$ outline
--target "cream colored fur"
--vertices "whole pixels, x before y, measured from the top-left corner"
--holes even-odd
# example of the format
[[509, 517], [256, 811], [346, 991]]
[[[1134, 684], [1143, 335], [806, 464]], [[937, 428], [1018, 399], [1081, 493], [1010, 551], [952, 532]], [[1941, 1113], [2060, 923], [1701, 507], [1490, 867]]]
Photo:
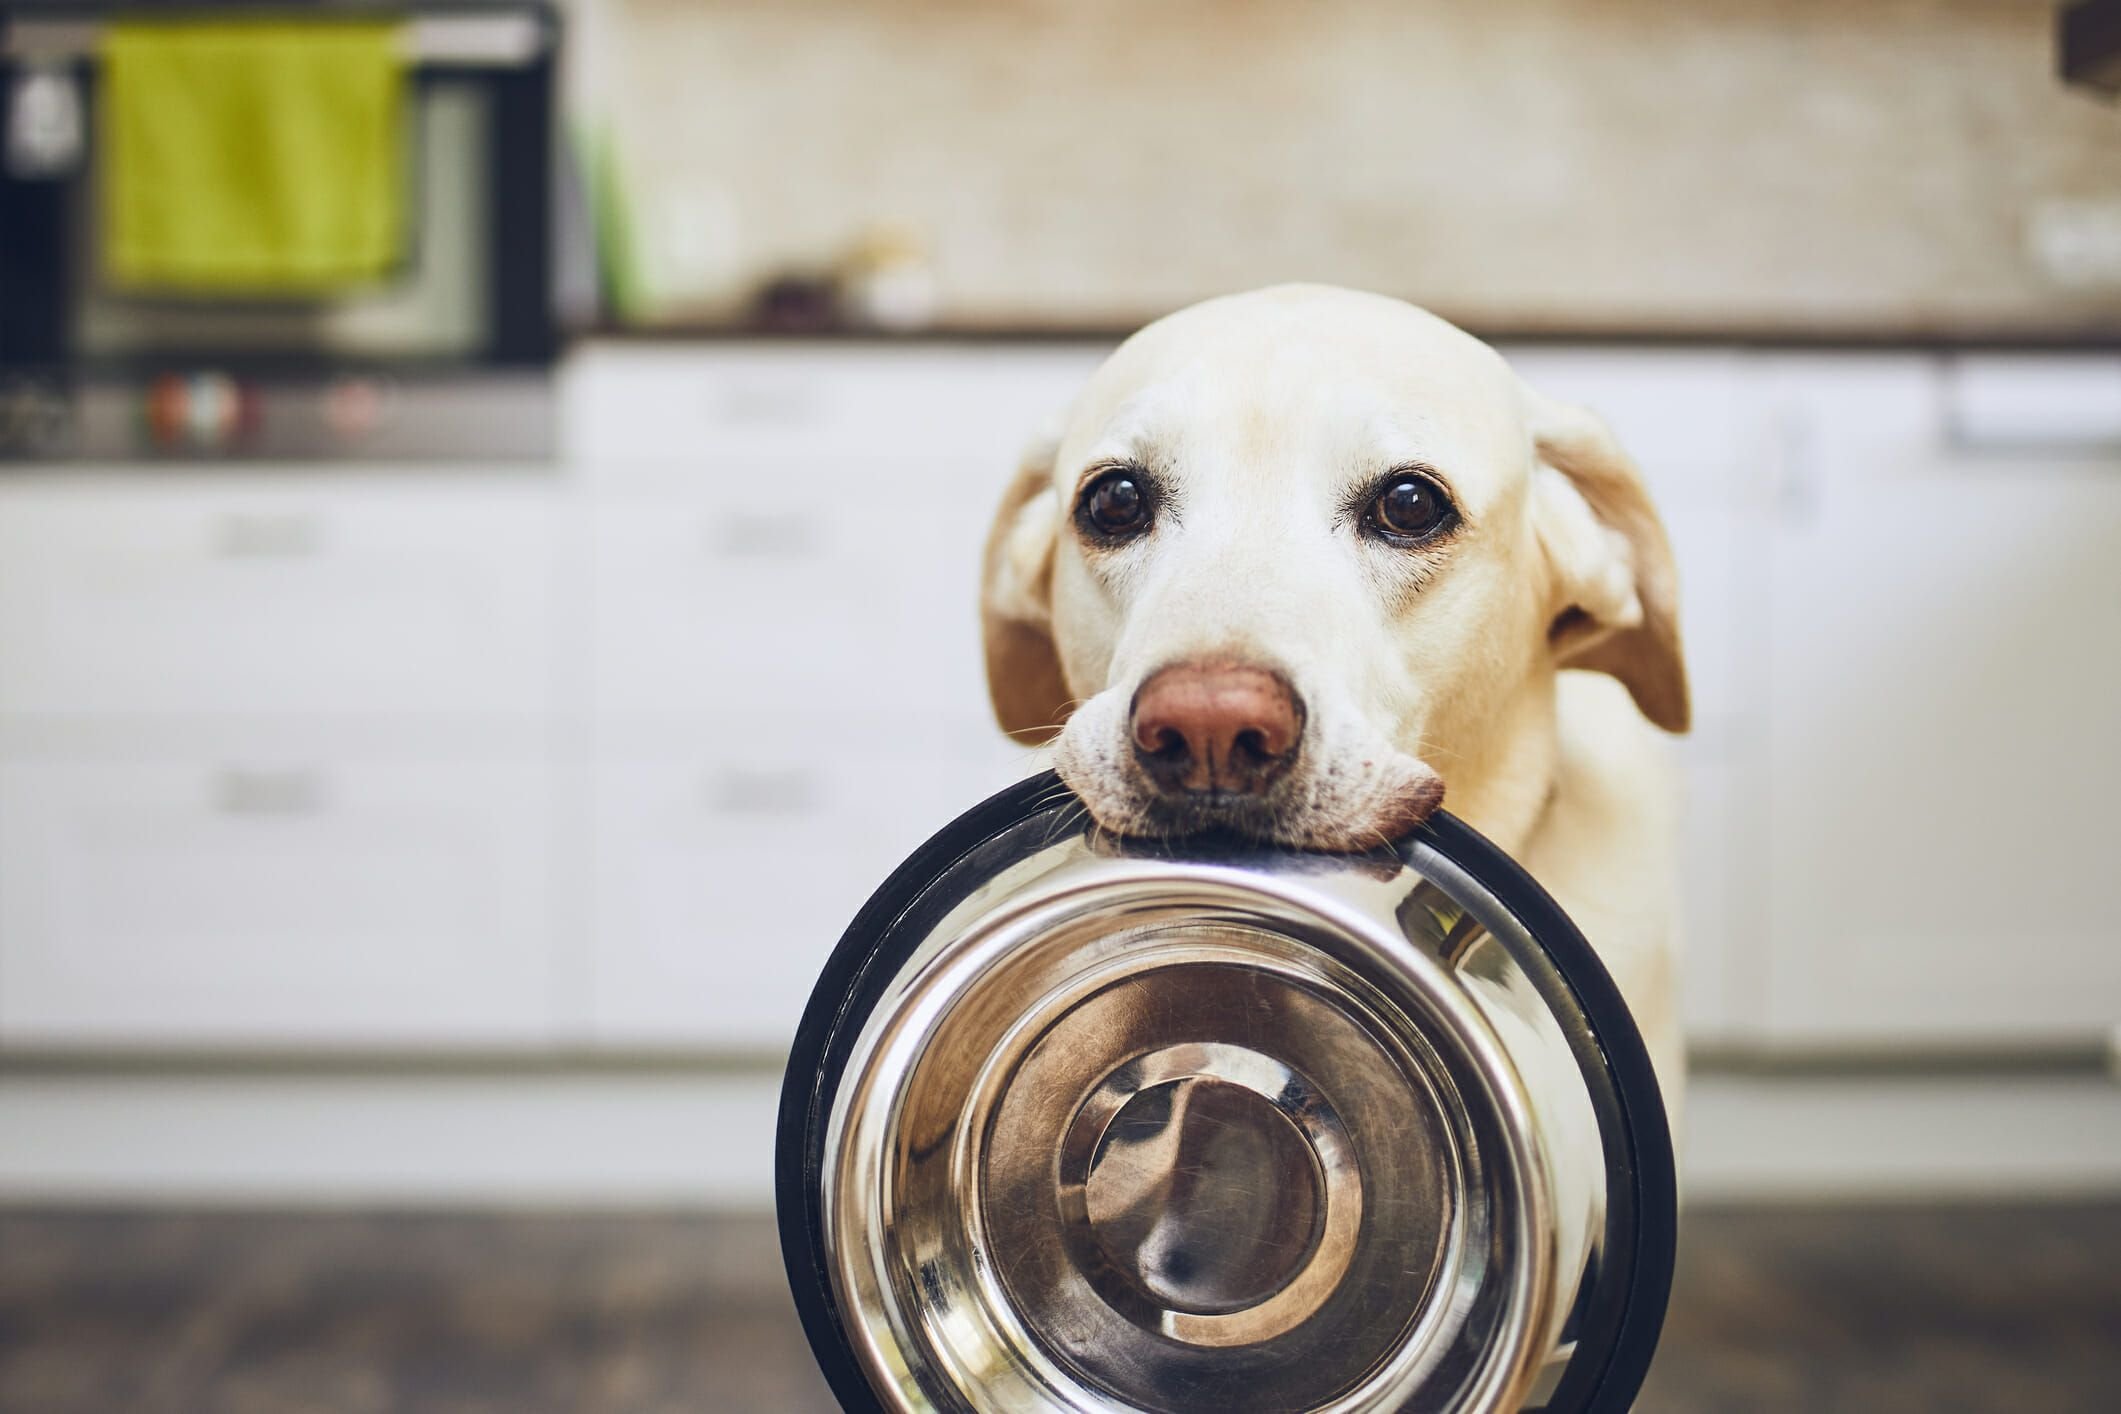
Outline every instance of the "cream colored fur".
[[[1002, 725], [1023, 740], [1054, 739], [1054, 765], [1104, 826], [1123, 832], [1154, 828], [1154, 794], [1130, 755], [1128, 713], [1136, 688], [1156, 668], [1192, 659], [1243, 660], [1285, 673], [1308, 709], [1300, 756], [1275, 804], [1273, 834], [1289, 844], [1360, 850], [1407, 823], [1395, 810], [1431, 772], [1443, 778], [1446, 806], [1519, 859], [1571, 913], [1611, 969], [1647, 1038], [1675, 1115], [1682, 1081], [1675, 973], [1674, 789], [1659, 730], [1684, 731], [1688, 713], [1671, 552], [1638, 473], [1595, 416], [1534, 393], [1490, 347], [1404, 302], [1332, 288], [1292, 285], [1210, 301], [1156, 322], [1126, 342], [1093, 377], [1057, 435], [1035, 446], [1004, 498], [987, 550], [984, 600], [990, 686]], [[1445, 484], [1464, 521], [1438, 548], [1407, 550], [1363, 534], [1347, 507], [1382, 476], [1415, 465]], [[1168, 489], [1150, 533], [1114, 551], [1084, 545], [1073, 506], [1087, 478], [1118, 459], [1147, 466]]]

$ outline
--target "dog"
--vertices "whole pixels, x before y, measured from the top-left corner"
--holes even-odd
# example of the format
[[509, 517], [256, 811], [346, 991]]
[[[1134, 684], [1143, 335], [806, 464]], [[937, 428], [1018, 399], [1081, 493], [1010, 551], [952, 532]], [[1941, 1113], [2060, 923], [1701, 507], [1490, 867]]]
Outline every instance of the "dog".
[[1093, 376], [1056, 433], [1033, 445], [1003, 497], [984, 551], [981, 601], [987, 680], [999, 724], [1020, 742], [1051, 745], [1053, 766], [1102, 828], [1124, 835], [1180, 834], [1213, 827], [1302, 848], [1361, 852], [1413, 829], [1443, 804], [1518, 859], [1570, 914], [1608, 966], [1642, 1031], [1675, 1118], [1683, 1079], [1677, 1001], [1676, 800], [1664, 735], [1687, 730], [1689, 709], [1672, 550], [1638, 471], [1597, 416], [1534, 392], [1489, 345], [1401, 300], [1324, 286], [1285, 286], [1209, 300], [1152, 323], [1121, 345]]

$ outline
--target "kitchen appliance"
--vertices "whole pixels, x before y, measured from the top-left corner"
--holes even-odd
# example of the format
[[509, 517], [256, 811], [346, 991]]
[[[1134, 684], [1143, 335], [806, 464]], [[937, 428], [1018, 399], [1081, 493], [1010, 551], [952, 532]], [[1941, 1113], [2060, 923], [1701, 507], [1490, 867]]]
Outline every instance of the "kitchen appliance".
[[798, 1031], [783, 1093], [777, 1154], [780, 1228], [788, 1273], [812, 1348], [848, 1410], [1625, 1410], [1645, 1373], [1666, 1306], [1675, 1244], [1675, 1175], [1664, 1107], [1639, 1034], [1599, 961], [1555, 904], [1504, 855], [1448, 814], [1366, 856], [1325, 856], [1212, 840], [1143, 844], [1111, 838], [1050, 773], [994, 796], [928, 841], [869, 900], [828, 962]]
[[272, 298], [131, 289], [113, 284], [104, 270], [97, 105], [104, 27], [121, 15], [192, 15], [156, 6], [0, 2], [0, 459], [133, 461], [169, 457], [398, 460], [513, 460], [542, 457], [552, 448], [551, 365], [558, 343], [554, 306], [554, 81], [559, 22], [547, 5], [516, 0], [404, 6], [226, 4], [201, 16], [386, 17], [396, 21], [407, 67], [406, 248], [385, 279], [342, 290]]

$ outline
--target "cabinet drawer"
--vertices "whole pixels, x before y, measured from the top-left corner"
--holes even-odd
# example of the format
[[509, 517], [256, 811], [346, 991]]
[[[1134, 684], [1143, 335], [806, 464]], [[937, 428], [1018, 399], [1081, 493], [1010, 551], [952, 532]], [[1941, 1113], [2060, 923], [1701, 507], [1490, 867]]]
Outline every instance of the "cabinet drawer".
[[623, 716], [697, 718], [706, 713], [840, 710], [844, 714], [936, 710], [975, 726], [988, 718], [977, 621], [978, 562], [993, 485], [979, 470], [944, 466], [927, 473], [943, 490], [932, 514], [924, 493], [917, 520], [891, 482], [790, 494], [738, 494], [710, 503], [613, 502], [595, 512], [594, 681], [599, 712]]
[[570, 362], [565, 381], [569, 454], [599, 477], [630, 481], [713, 477], [763, 458], [796, 458], [816, 465], [873, 463], [880, 458], [969, 457], [985, 464], [997, 490], [1020, 449], [1060, 416], [1107, 351], [1105, 345], [1043, 350], [912, 348], [822, 350], [740, 346], [722, 350], [656, 346], [591, 349]]
[[6, 1043], [272, 1045], [469, 1044], [547, 1039], [552, 1013], [552, 793], [548, 769], [535, 765], [216, 763], [12, 763], [0, 764], [0, 1030]]
[[455, 494], [431, 488], [330, 491], [274, 484], [139, 488], [96, 485], [0, 496], [0, 712], [72, 714], [449, 712], [514, 714], [546, 708], [550, 698], [554, 562], [551, 508], [541, 496], [492, 491]]
[[596, 778], [593, 1031], [604, 1042], [737, 1049], [785, 1049], [821, 965], [862, 903], [908, 853], [946, 822], [1029, 768], [1030, 756], [990, 733], [954, 742], [890, 743], [866, 751], [843, 742], [832, 759], [820, 761], [789, 735], [758, 734], [743, 750], [599, 764]]

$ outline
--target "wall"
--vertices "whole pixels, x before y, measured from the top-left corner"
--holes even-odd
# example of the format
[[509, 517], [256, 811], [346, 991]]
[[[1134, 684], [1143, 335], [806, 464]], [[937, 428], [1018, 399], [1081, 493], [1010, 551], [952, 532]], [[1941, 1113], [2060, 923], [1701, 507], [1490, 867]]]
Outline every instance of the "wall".
[[2054, 80], [2053, 8], [2042, 0], [1747, 0], [1680, 6], [1654, 0], [1265, 3], [1261, 0], [895, 0], [584, 0], [582, 90], [616, 142], [658, 317], [709, 315], [776, 269], [833, 259], [879, 222], [907, 229], [933, 254], [946, 321], [968, 325], [1115, 327], [1208, 293], [1290, 278], [1321, 278], [1413, 296], [1486, 331], [1723, 331], [1970, 336], [2121, 336], [2121, 110]]

